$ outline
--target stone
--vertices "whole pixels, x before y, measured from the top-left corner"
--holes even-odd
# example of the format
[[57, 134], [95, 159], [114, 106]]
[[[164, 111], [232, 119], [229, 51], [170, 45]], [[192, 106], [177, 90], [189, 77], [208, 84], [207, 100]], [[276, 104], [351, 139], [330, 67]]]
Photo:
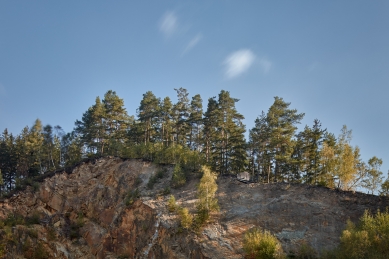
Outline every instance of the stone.
[[[158, 169], [156, 165], [136, 159], [124, 160], [117, 158], [101, 158], [94, 162], [83, 163], [76, 167], [71, 174], [58, 173], [44, 180], [37, 192], [30, 189], [0, 202], [0, 219], [6, 218], [8, 214], [16, 212], [22, 215], [31, 215], [36, 211], [46, 214], [43, 225], [32, 225], [29, 229], [23, 226], [16, 226], [14, 234], [26, 235], [32, 231], [36, 232], [50, 258], [116, 258], [120, 257], [137, 258], [217, 258], [229, 259], [243, 258], [242, 242], [245, 232], [254, 227], [265, 229], [277, 236], [286, 252], [291, 251], [300, 243], [306, 243], [318, 252], [333, 248], [339, 244], [339, 239], [348, 219], [356, 222], [366, 209], [374, 212], [378, 209], [384, 210], [389, 204], [388, 198], [358, 193], [338, 191], [322, 187], [294, 184], [276, 183], [272, 184], [242, 183], [231, 177], [219, 177], [217, 195], [219, 202], [220, 212], [211, 215], [211, 221], [203, 230], [202, 234], [198, 235], [190, 231], [179, 231], [179, 221], [176, 213], [169, 213], [166, 206], [169, 195], [164, 196], [159, 192], [170, 185], [173, 166], [166, 166], [167, 175], [156, 183], [153, 189], [146, 188], [148, 180]], [[175, 196], [179, 205], [194, 213], [197, 200], [196, 194], [198, 178], [194, 178], [183, 187], [171, 190], [171, 194]], [[125, 205], [125, 197], [136, 188], [140, 191], [141, 198], [130, 205]], [[18, 258], [16, 246], [8, 251], [7, 258]], [[49, 241], [49, 231], [55, 231], [56, 241]], [[142, 180], [138, 186], [133, 186], [137, 179]]]

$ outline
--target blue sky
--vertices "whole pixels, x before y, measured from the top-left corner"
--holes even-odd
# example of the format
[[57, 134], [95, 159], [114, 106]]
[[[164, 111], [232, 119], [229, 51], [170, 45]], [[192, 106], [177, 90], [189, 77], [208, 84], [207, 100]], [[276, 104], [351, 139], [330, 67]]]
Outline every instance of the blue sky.
[[343, 124], [354, 131], [352, 144], [359, 146], [365, 162], [374, 155], [385, 160], [382, 169], [385, 175], [389, 168], [388, 138], [389, 86], [389, 1], [128, 1], [15, 1], [1, 0], [0, 5], [0, 131], [7, 129], [17, 135], [25, 125], [31, 125], [36, 118], [40, 118], [44, 124], [61, 125], [67, 132], [72, 130], [74, 123], [94, 102], [96, 96], [102, 96], [110, 88], [124, 99], [129, 114], [135, 114], [143, 93], [150, 90], [159, 97], [170, 96], [175, 101], [175, 88], [187, 88], [191, 96], [199, 93], [204, 101], [224, 90], [230, 91], [232, 97], [238, 98], [237, 110], [245, 116], [246, 129], [252, 128], [255, 118], [270, 107], [274, 96], [282, 97], [300, 112], [306, 114], [301, 126], [311, 125], [315, 118], [321, 120], [323, 127], [338, 135]]

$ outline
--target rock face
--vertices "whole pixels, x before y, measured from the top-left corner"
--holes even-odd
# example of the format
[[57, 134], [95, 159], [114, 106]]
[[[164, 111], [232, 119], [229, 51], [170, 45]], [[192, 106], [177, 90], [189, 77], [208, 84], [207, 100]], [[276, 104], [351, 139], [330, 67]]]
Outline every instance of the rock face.
[[[293, 184], [244, 184], [231, 177], [218, 177], [218, 197], [221, 211], [212, 217], [212, 221], [199, 234], [180, 230], [177, 216], [167, 211], [167, 188], [170, 184], [172, 167], [166, 166], [165, 176], [156, 183], [152, 189], [147, 188], [148, 179], [162, 169], [150, 163], [137, 160], [124, 160], [117, 158], [104, 158], [77, 166], [70, 174], [63, 172], [45, 180], [36, 193], [30, 189], [0, 203], [0, 218], [4, 219], [11, 214], [18, 214], [26, 217], [40, 213], [40, 224], [27, 226], [17, 225], [8, 231], [0, 230], [0, 239], [13, 238], [3, 249], [5, 258], [28, 258], [35, 244], [42, 248], [48, 258], [243, 258], [242, 243], [244, 232], [253, 227], [261, 227], [274, 233], [281, 242], [286, 252], [293, 251], [300, 244], [304, 242], [311, 246], [318, 252], [324, 249], [330, 249], [338, 244], [340, 235], [348, 219], [355, 221], [368, 209], [375, 212], [378, 208], [382, 210], [389, 205], [388, 199], [359, 193], [342, 192], [321, 187]], [[172, 192], [180, 205], [194, 212], [198, 178], [194, 178], [185, 186]], [[134, 197], [135, 189], [139, 189], [139, 198]]]

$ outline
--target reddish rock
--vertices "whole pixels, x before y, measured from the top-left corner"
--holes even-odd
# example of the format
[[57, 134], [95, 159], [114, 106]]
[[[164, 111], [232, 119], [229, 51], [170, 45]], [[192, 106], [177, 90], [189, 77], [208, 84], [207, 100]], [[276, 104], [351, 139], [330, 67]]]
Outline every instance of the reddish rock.
[[[355, 222], [362, 214], [366, 208], [374, 212], [379, 208], [383, 209], [389, 205], [388, 199], [371, 195], [333, 190], [321, 187], [293, 184], [244, 184], [231, 177], [220, 177], [218, 181], [218, 194], [220, 213], [212, 214], [212, 221], [198, 234], [180, 229], [176, 214], [167, 212], [166, 206], [168, 195], [162, 197], [161, 192], [170, 185], [172, 167], [166, 167], [168, 171], [167, 176], [157, 182], [151, 191], [146, 186], [149, 179], [158, 169], [154, 164], [136, 160], [123, 160], [116, 158], [106, 158], [79, 165], [71, 174], [59, 173], [45, 180], [36, 193], [30, 187], [24, 192], [0, 203], [0, 218], [5, 219], [9, 213], [17, 213], [27, 217], [37, 212], [41, 213], [41, 224], [28, 227], [20, 226], [12, 229], [12, 234], [18, 241], [6, 247], [6, 258], [17, 258], [23, 255], [23, 245], [27, 242], [40, 243], [50, 258], [116, 258], [120, 256], [131, 258], [243, 258], [242, 244], [243, 234], [252, 227], [260, 227], [268, 230], [277, 236], [285, 251], [291, 251], [304, 241], [318, 251], [335, 247], [348, 218]], [[179, 189], [171, 189], [179, 205], [187, 208], [193, 213], [195, 209], [198, 177]], [[142, 196], [128, 207], [125, 203], [126, 196], [137, 188]], [[5, 230], [0, 230], [0, 237], [6, 235]], [[24, 249], [30, 253], [29, 247]], [[134, 185], [140, 181], [139, 186]]]

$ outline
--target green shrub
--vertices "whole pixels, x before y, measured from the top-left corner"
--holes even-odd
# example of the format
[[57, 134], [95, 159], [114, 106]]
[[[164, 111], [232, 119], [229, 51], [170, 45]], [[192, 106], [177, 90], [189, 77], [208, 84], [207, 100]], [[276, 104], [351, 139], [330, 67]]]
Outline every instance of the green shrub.
[[18, 214], [9, 214], [7, 218], [4, 221], [4, 225], [12, 227], [18, 225], [23, 225], [25, 224], [25, 220], [24, 220], [23, 216], [22, 216]]
[[70, 238], [72, 239], [79, 238], [80, 236], [80, 228], [77, 224], [73, 223], [71, 223], [70, 226]]
[[38, 191], [40, 187], [40, 184], [37, 182], [33, 182], [31, 186], [32, 186], [34, 192]]
[[36, 238], [34, 239], [38, 238], [38, 234], [37, 230], [33, 229], [28, 229], [27, 232], [28, 236], [32, 237], [30, 238]]
[[33, 212], [31, 216], [27, 216], [25, 219], [26, 226], [27, 225], [40, 224], [40, 216], [39, 212], [35, 211], [36, 212]]
[[39, 259], [48, 259], [49, 257], [48, 253], [42, 243], [38, 241], [36, 245], [33, 245], [28, 237], [22, 245], [22, 249], [24, 257], [28, 258]]
[[216, 196], [216, 192], [218, 187], [216, 181], [217, 177], [215, 173], [211, 171], [207, 166], [202, 166], [203, 175], [198, 186], [197, 192], [197, 196], [199, 199], [197, 203], [197, 214], [195, 220], [195, 225], [197, 229], [198, 229], [206, 223], [210, 217], [210, 213], [214, 212], [219, 210], [218, 201]]
[[4, 258], [6, 253], [5, 248], [5, 243], [4, 245], [3, 241], [0, 241], [0, 258]]
[[26, 241], [22, 243], [22, 247], [23, 255], [28, 258], [29, 257], [30, 257], [29, 251], [32, 245], [30, 239], [26, 238], [28, 239], [24, 240]]
[[185, 185], [186, 181], [186, 177], [184, 172], [180, 165], [181, 164], [176, 164], [173, 170], [172, 179], [172, 186], [176, 188], [181, 186]]
[[70, 238], [72, 239], [76, 238], [80, 238], [81, 237], [80, 232], [80, 227], [81, 229], [84, 225], [84, 215], [81, 213], [79, 213], [77, 220], [75, 222], [71, 222], [70, 227]]
[[48, 241], [52, 241], [56, 240], [56, 232], [54, 228], [52, 227], [48, 227], [47, 230], [47, 237]]
[[136, 189], [132, 191], [128, 191], [130, 192], [126, 195], [125, 202], [126, 206], [132, 205], [140, 196], [140, 193], [138, 189]]
[[318, 258], [315, 250], [310, 245], [305, 242], [303, 242], [298, 248], [296, 252], [293, 257], [293, 258], [300, 259], [314, 259]]
[[177, 207], [175, 197], [172, 195], [171, 194], [168, 200], [168, 208], [169, 212], [175, 212]]
[[134, 183], [135, 187], [139, 186], [142, 182], [142, 180], [139, 176], [137, 177], [136, 178]]
[[285, 258], [282, 248], [279, 242], [276, 237], [271, 234], [270, 232], [259, 229], [253, 228], [255, 229], [251, 229], [245, 233], [243, 243], [243, 248], [248, 258], [257, 259], [272, 259]]
[[164, 188], [162, 195], [163, 193], [163, 195], [167, 195], [171, 193], [171, 191], [170, 187], [166, 186], [168, 187]]
[[200, 230], [201, 227], [209, 220], [210, 216], [209, 211], [204, 209], [199, 209], [198, 208], [197, 213], [194, 219], [195, 227], [196, 230]]
[[157, 179], [156, 175], [152, 175], [152, 177], [151, 175], [147, 184], [147, 188], [149, 189], [153, 189], [155, 183], [157, 182], [158, 178]]
[[38, 243], [35, 248], [34, 250], [33, 257], [31, 258], [38, 259], [48, 259], [49, 257], [48, 253], [44, 247], [41, 242], [38, 242]]
[[193, 221], [193, 217], [189, 212], [187, 208], [179, 208], [178, 213], [179, 213], [181, 226], [184, 229], [189, 229], [191, 226]]
[[157, 171], [156, 175], [157, 179], [161, 179], [165, 177], [167, 170], [165, 169], [161, 169]]
[[341, 243], [337, 251], [337, 258], [374, 258], [378, 259], [383, 258], [388, 258], [389, 252], [389, 213], [387, 209], [384, 213], [378, 211], [376, 215], [374, 216], [366, 210], [364, 214], [356, 225], [349, 221], [348, 221], [346, 229], [344, 230], [340, 239]]

